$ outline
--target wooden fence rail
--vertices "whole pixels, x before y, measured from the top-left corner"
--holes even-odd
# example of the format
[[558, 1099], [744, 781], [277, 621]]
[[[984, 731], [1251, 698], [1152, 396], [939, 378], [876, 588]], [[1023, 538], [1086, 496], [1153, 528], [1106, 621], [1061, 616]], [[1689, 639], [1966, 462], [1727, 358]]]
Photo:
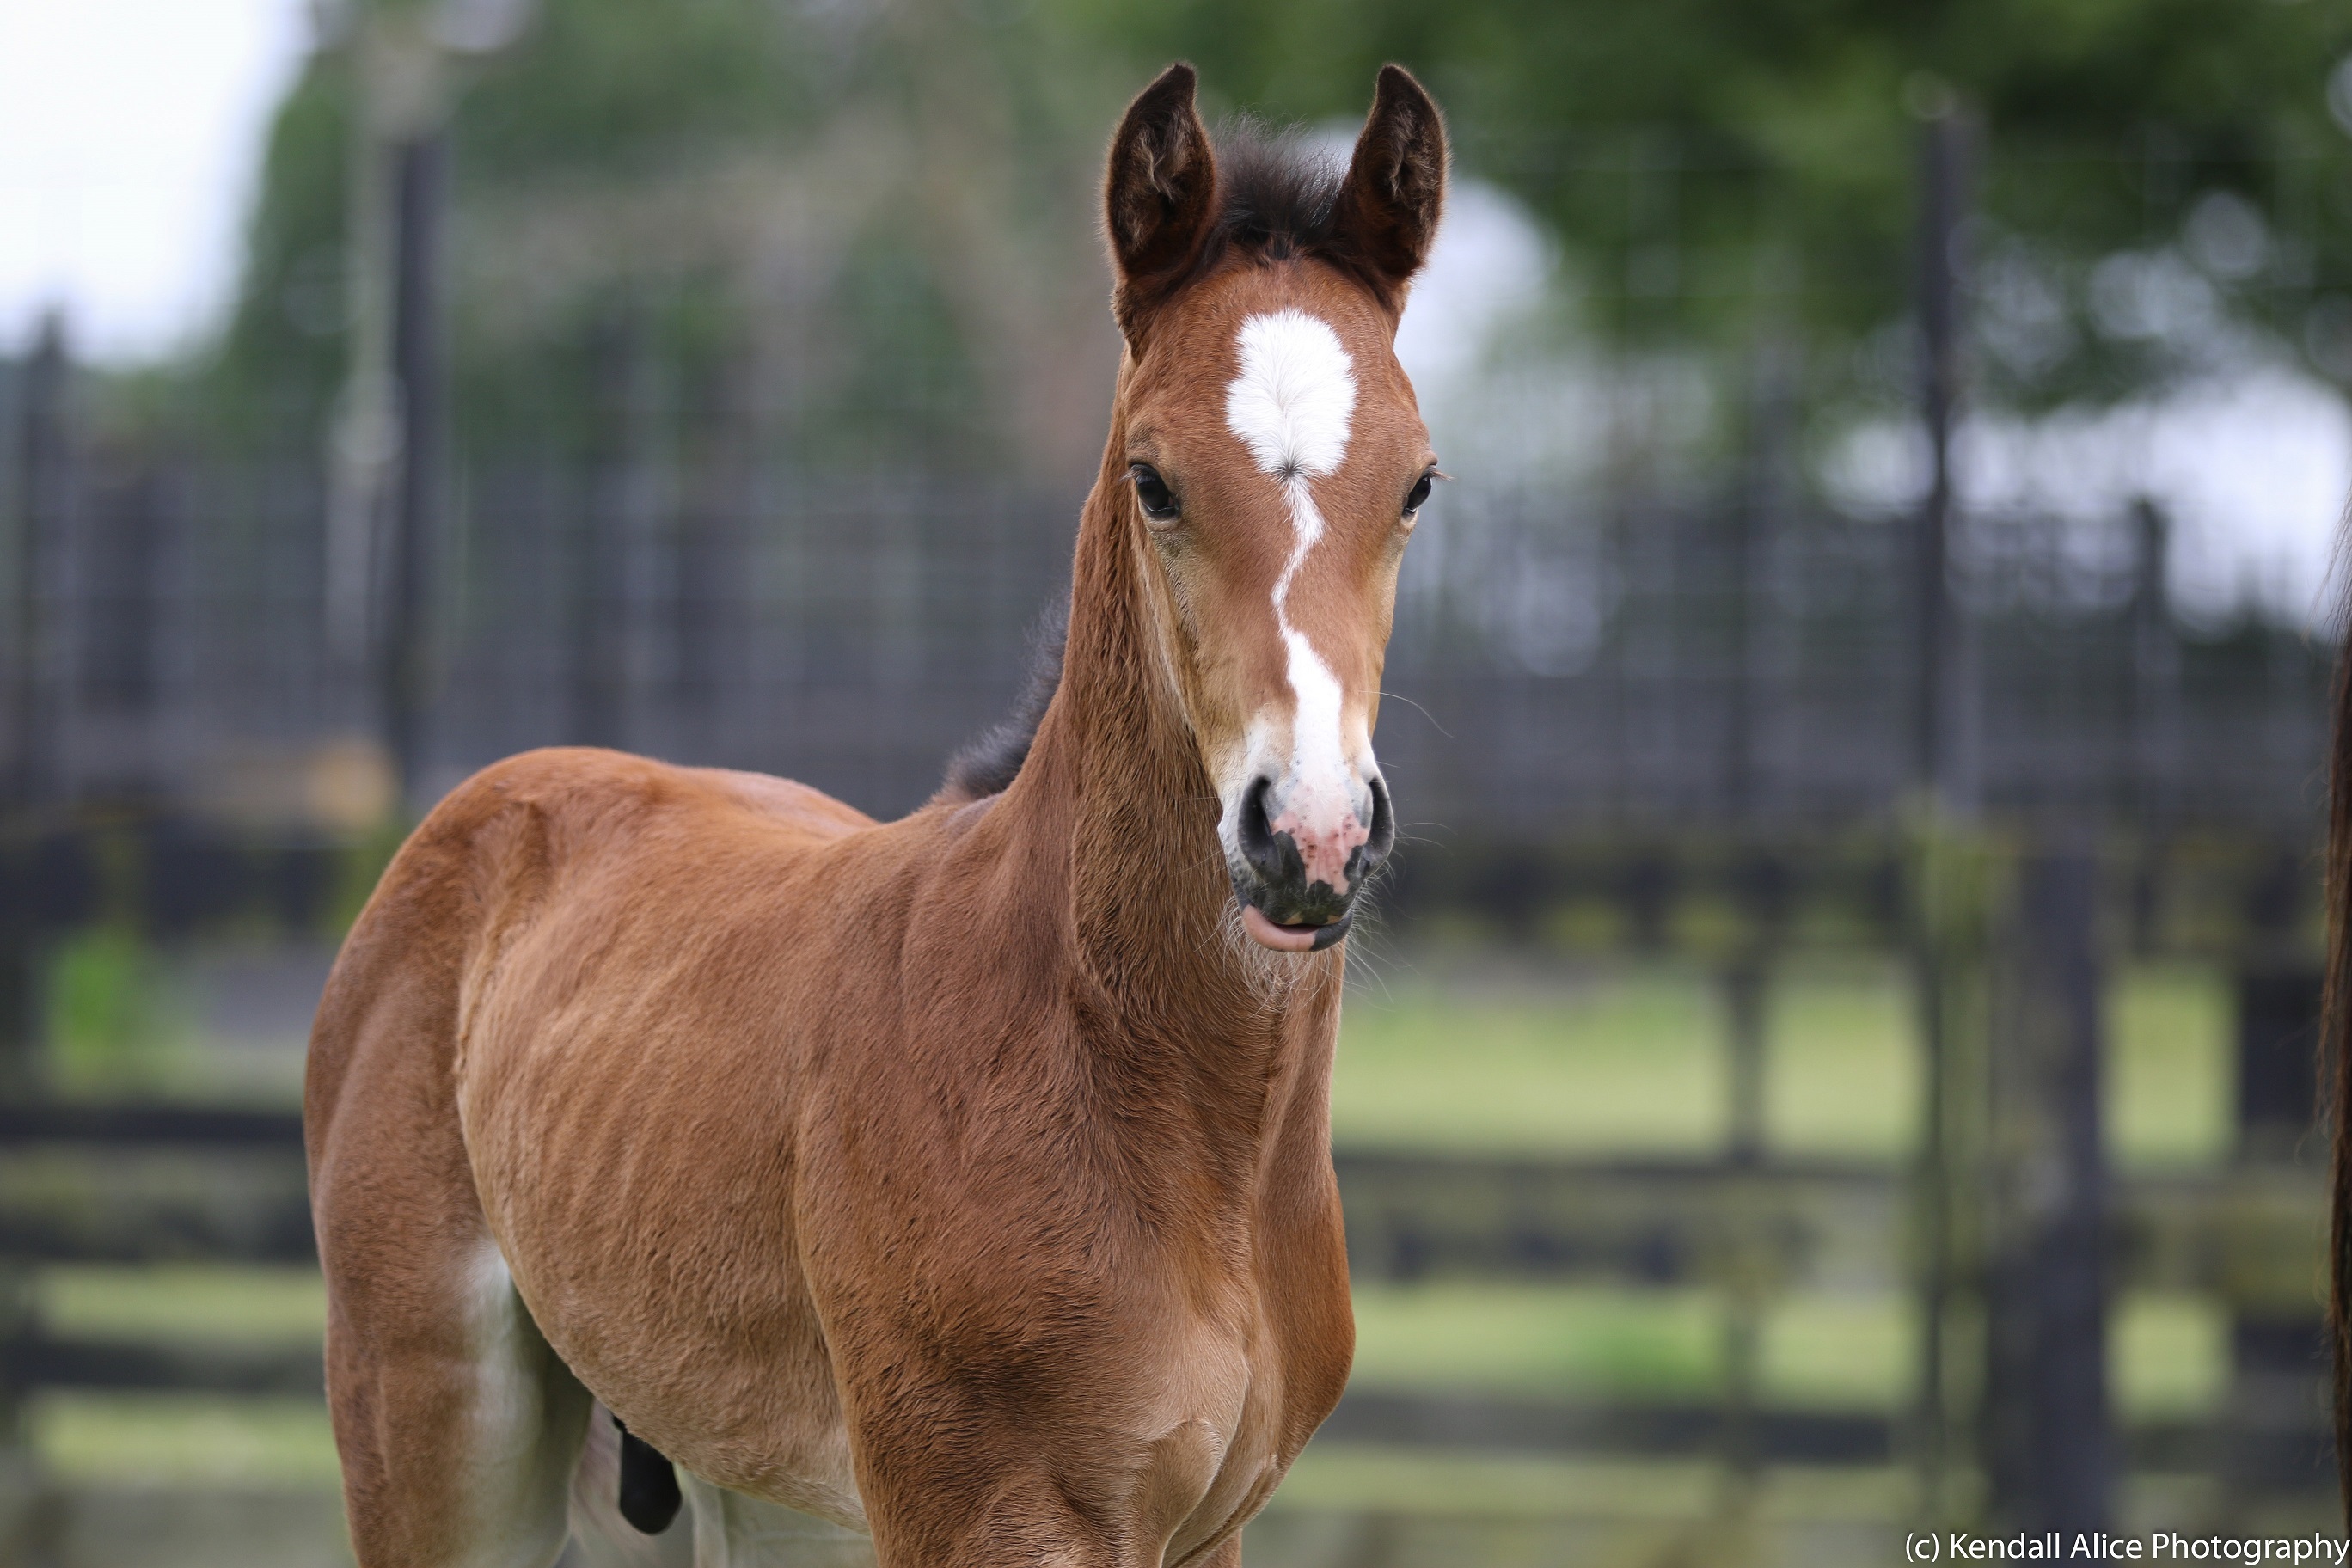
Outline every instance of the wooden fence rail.
[[[1574, 1160], [1343, 1151], [1336, 1158], [1349, 1219], [1351, 1268], [1359, 1280], [1408, 1283], [1449, 1277], [1652, 1288], [1725, 1287], [1761, 1255], [1773, 1290], [1904, 1291], [1905, 1178], [1893, 1165], [1822, 1161]], [[165, 1104], [16, 1103], [0, 1107], [0, 1269], [58, 1262], [296, 1264], [313, 1258], [302, 1181], [299, 1119], [291, 1113]], [[2228, 1166], [2209, 1172], [2119, 1180], [2106, 1249], [2122, 1289], [2195, 1292], [2259, 1314], [2309, 1309], [2324, 1194], [2312, 1172]], [[1584, 1402], [1367, 1387], [1350, 1391], [1326, 1431], [1341, 1440], [1637, 1458], [1700, 1458], [1724, 1452], [1734, 1416], [1723, 1400]], [[39, 1389], [201, 1391], [236, 1395], [316, 1395], [321, 1381], [316, 1349], [197, 1347], [59, 1336], [29, 1320], [0, 1347], [0, 1382], [18, 1396]], [[2138, 1468], [2210, 1469], [2231, 1448], [2231, 1473], [2277, 1486], [2315, 1485], [2320, 1412], [2313, 1403], [2306, 1421], [2274, 1425], [2270, 1438], [2180, 1421], [2133, 1426], [2124, 1434], [2126, 1462]], [[1771, 1463], [1884, 1465], [1903, 1458], [1901, 1418], [1883, 1412], [1764, 1409], [1748, 1415], [1741, 1438]]]

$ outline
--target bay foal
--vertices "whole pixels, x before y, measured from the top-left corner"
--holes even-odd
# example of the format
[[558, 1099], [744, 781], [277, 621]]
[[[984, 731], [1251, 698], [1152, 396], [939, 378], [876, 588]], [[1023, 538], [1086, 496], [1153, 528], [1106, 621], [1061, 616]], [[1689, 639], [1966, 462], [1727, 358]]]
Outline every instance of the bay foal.
[[1000, 792], [969, 767], [924, 809], [883, 825], [798, 784], [580, 750], [531, 752], [488, 769], [445, 799], [397, 855], [343, 948], [310, 1045], [306, 1121], [317, 1231], [329, 1289], [328, 1383], [354, 1545], [362, 1568], [548, 1564], [565, 1542], [567, 1490], [596, 1400], [683, 1471], [706, 1563], [750, 1560], [737, 1505], [782, 1504], [868, 1531], [881, 1565], [1235, 1565], [1242, 1530], [1339, 1396], [1353, 1340], [1327, 1110], [1346, 932], [1361, 886], [1391, 845], [1394, 819], [1370, 744], [1400, 558], [1434, 469], [1391, 337], [1440, 215], [1446, 151], [1435, 104], [1391, 66], [1344, 175], [1235, 148], [1220, 166], [1179, 65], [1136, 100], [1113, 139], [1105, 195], [1123, 355], [1102, 469], [1081, 517], [1062, 674], [1015, 774]]

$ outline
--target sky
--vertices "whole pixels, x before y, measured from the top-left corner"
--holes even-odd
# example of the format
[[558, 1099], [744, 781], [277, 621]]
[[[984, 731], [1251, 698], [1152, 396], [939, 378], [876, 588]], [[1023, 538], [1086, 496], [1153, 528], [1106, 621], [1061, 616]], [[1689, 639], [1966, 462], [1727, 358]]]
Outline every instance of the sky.
[[[312, 0], [0, 0], [0, 353], [24, 345], [45, 310], [63, 309], [80, 357], [114, 365], [154, 360], [194, 343], [216, 324], [231, 293], [268, 118], [310, 47]], [[2218, 616], [2246, 601], [2317, 625], [2338, 523], [2352, 483], [2352, 416], [2338, 393], [2288, 365], [2257, 365], [2148, 403], [2032, 423], [1979, 418], [1962, 440], [1962, 494], [1985, 504], [2042, 506], [2089, 519], [2150, 493], [2174, 512], [2173, 585], [2185, 605]], [[1440, 436], [1448, 425], [1568, 459], [1595, 438], [1596, 367], [1561, 364], [1542, 383], [1489, 374], [1517, 325], [1543, 302], [1556, 248], [1531, 217], [1492, 186], [1459, 182], [1433, 264], [1416, 289], [1399, 345]], [[1893, 426], [1858, 430], [1829, 459], [1824, 479], [1853, 504], [1892, 510], [1909, 504], [1924, 475], [1916, 430]], [[2347, 132], [2352, 132], [2352, 73], [2345, 76]]]
[[[2157, 395], [2110, 407], [2065, 409], [2031, 420], [1984, 410], [1965, 418], [1954, 444], [1959, 502], [1982, 513], [2057, 515], [2102, 536], [2143, 496], [2160, 504], [2171, 522], [2167, 575], [2177, 607], [2193, 620], [2217, 626], [2250, 608], [2315, 629], [2335, 624], [2339, 534], [2352, 494], [2352, 409], [2340, 393], [2277, 351], [2247, 350], [2215, 372]], [[1572, 353], [1534, 363], [1516, 347], [1555, 285], [1559, 247], [1528, 210], [1496, 187], [1457, 178], [1444, 227], [1400, 331], [1398, 353], [1415, 384], [1444, 462], [1493, 482], [1526, 484], [1590, 480], [1606, 462], [1610, 410], [1622, 401], [1622, 368]], [[1835, 500], [1866, 516], [1910, 516], [1926, 495], [1930, 469], [1926, 435], [1916, 418], [1860, 424], [1814, 457], [1813, 476]], [[1677, 385], [1669, 366], [1650, 406], [1684, 409], [1694, 426], [1706, 418], [1709, 388]], [[2347, 62], [2347, 117], [2352, 117], [2352, 62]]]
[[[2352, 491], [2352, 412], [2339, 393], [2291, 363], [2258, 361], [2116, 407], [2061, 410], [2034, 421], [1983, 413], [1963, 418], [1953, 446], [1959, 504], [1981, 514], [2053, 514], [2114, 541], [2109, 525], [2142, 496], [2159, 503], [2170, 523], [2168, 582], [2177, 608], [2193, 621], [2220, 626], [2250, 607], [2311, 628], [2334, 628], [2346, 584], [2337, 577], [2339, 533]], [[1926, 434], [1915, 420], [1868, 423], [1845, 433], [1820, 466], [1819, 476], [1832, 497], [1864, 514], [1905, 515], [1926, 496], [1930, 461]]]
[[311, 32], [308, 0], [0, 0], [0, 350], [22, 345], [45, 310], [63, 308], [79, 355], [112, 364], [154, 359], [198, 336], [217, 320], [236, 278], [238, 247], [270, 112], [300, 66]]

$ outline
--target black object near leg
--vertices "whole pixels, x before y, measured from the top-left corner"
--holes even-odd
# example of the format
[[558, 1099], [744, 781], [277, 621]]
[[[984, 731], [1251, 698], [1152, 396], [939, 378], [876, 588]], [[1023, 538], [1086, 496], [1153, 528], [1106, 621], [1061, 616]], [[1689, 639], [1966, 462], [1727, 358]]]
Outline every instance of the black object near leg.
[[616, 1416], [614, 1424], [621, 1436], [618, 1500], [621, 1514], [634, 1528], [646, 1534], [660, 1534], [668, 1528], [680, 1510], [682, 1496], [673, 1463], [648, 1443], [630, 1433]]

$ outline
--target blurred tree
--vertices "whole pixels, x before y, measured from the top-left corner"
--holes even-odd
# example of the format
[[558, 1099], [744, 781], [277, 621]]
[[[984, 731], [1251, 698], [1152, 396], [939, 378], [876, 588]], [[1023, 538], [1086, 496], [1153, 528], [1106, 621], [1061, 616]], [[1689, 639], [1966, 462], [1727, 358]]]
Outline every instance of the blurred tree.
[[[833, 461], [925, 458], [1079, 472], [1092, 458], [1109, 357], [1092, 202], [1100, 141], [1124, 96], [1171, 57], [1200, 62], [1213, 100], [1315, 123], [1355, 119], [1379, 62], [1398, 58], [1425, 75], [1451, 111], [1465, 168], [1512, 190], [1559, 234], [1586, 328], [1631, 347], [1741, 347], [1764, 329], [1863, 351], [1811, 356], [1819, 391], [1908, 395], [1900, 336], [1913, 271], [1916, 113], [1947, 97], [1974, 108], [1989, 129], [1979, 255], [1982, 375], [1994, 396], [2026, 405], [2143, 388], [2258, 327], [2339, 384], [2352, 383], [2352, 11], [2317, 0], [1671, 0], [1639, 7], [1591, 0], [921, 0], [876, 5], [755, 0], [544, 0], [521, 42], [475, 70], [455, 110], [457, 398], [466, 445], [599, 439], [589, 359], [620, 319], [661, 363], [650, 384], [674, 405], [756, 410], [767, 435]], [[351, 94], [347, 47], [331, 36], [277, 118], [235, 319], [204, 379], [205, 417], [254, 437], [322, 418], [342, 356], [341, 243]]]
[[348, 308], [343, 243], [351, 132], [349, 95], [340, 77], [315, 60], [278, 110], [266, 148], [236, 301], [219, 348], [199, 369], [194, 411], [215, 435], [243, 445], [316, 444], [321, 412], [331, 406], [343, 374]]
[[[461, 447], [597, 444], [607, 434], [593, 361], [617, 342], [653, 362], [638, 384], [663, 404], [740, 416], [822, 459], [867, 464], [908, 455], [1060, 471], [1091, 461], [1112, 351], [1092, 234], [1093, 142], [1120, 100], [1115, 72], [1056, 68], [1056, 41], [961, 0], [878, 8], [782, 5], [772, 0], [546, 0], [516, 47], [454, 68], [453, 371]], [[344, 235], [351, 168], [354, 9], [323, 42], [273, 126], [239, 296], [219, 352], [202, 368], [199, 415], [225, 434], [314, 442], [335, 395], [348, 345]]]
[[1753, 331], [1760, 304], [1833, 340], [1861, 338], [1903, 314], [1912, 271], [1915, 113], [1948, 94], [1980, 115], [1989, 131], [1980, 242], [1994, 338], [1986, 367], [1998, 394], [2024, 402], [2120, 392], [2179, 367], [2179, 335], [2160, 330], [2207, 295], [2241, 320], [2266, 324], [2338, 384], [2352, 382], [2352, 10], [2315, 0], [1678, 0], [1629, 6], [1601, 0], [1460, 0], [1443, 8], [1400, 0], [1043, 0], [1055, 21], [1146, 69], [1172, 55], [1194, 58], [1226, 101], [1306, 118], [1354, 117], [1378, 63], [1399, 58], [1424, 75], [1452, 114], [1465, 167], [1510, 187], [1563, 235], [1595, 327], [1641, 342]]

